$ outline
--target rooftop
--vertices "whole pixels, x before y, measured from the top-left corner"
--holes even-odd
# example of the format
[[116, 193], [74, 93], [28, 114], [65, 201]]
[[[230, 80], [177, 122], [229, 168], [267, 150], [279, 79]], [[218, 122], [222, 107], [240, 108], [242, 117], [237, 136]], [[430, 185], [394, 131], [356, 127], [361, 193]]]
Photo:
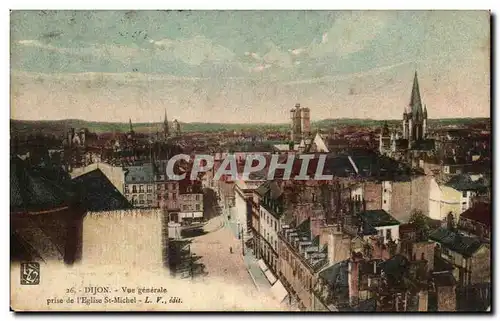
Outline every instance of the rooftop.
[[492, 213], [490, 204], [481, 202], [475, 204], [470, 208], [464, 212], [460, 215], [460, 218], [465, 218], [471, 220], [476, 221], [485, 225], [488, 227], [492, 227], [491, 226]]
[[431, 232], [429, 236], [430, 239], [439, 243], [443, 246], [453, 251], [468, 257], [472, 256], [479, 248], [481, 246], [481, 242], [476, 238], [465, 236], [461, 234], [454, 232], [444, 228], [440, 227]]
[[136, 166], [130, 166], [125, 168], [125, 183], [131, 184], [138, 183], [153, 183], [155, 180], [155, 176], [153, 164], [149, 163], [144, 165]]
[[29, 167], [27, 163], [15, 155], [10, 161], [10, 208], [11, 212], [35, 212], [57, 210], [62, 208], [66, 208], [69, 204], [73, 194], [57, 182], [47, 178], [41, 173], [36, 171]]
[[363, 222], [373, 227], [377, 227], [397, 225], [401, 223], [394, 218], [383, 209], [379, 209], [375, 210], [370, 210], [364, 211], [359, 214]]
[[109, 180], [99, 168], [77, 177], [73, 179], [73, 182], [80, 198], [81, 203], [85, 207], [87, 211], [94, 211], [92, 212], [119, 210], [129, 209], [133, 207], [128, 201], [116, 188]]

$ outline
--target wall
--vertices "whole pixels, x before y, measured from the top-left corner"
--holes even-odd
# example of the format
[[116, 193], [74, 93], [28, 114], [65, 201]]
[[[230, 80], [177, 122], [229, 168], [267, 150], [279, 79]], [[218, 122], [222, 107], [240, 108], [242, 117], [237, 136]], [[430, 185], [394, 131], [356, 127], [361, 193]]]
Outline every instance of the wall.
[[301, 259], [299, 254], [292, 248], [281, 238], [279, 243], [280, 251], [279, 260], [280, 264], [279, 265], [281, 277], [285, 279], [287, 285], [293, 289], [294, 294], [299, 300], [305, 310], [310, 312], [313, 308], [313, 295], [311, 290], [313, 286], [317, 281], [314, 275]]
[[392, 186], [391, 205], [391, 215], [402, 223], [407, 223], [411, 215], [412, 210], [419, 210], [425, 215], [429, 215], [429, 197], [431, 178], [430, 176], [419, 176], [414, 178], [410, 181], [404, 182], [393, 182]]
[[455, 217], [455, 222], [458, 222], [459, 216], [462, 212], [461, 207], [461, 203], [462, 193], [452, 188], [443, 185], [439, 185], [433, 180], [430, 185], [429, 206], [429, 217], [437, 220], [441, 220], [445, 219], [449, 212], [453, 213]]
[[490, 258], [491, 256], [490, 249], [488, 245], [483, 245], [474, 255], [471, 260], [472, 261], [470, 266], [472, 271], [471, 272], [471, 284], [476, 284], [487, 283], [491, 282], [491, 277], [492, 271]]
[[390, 230], [391, 238], [394, 241], [398, 242], [399, 238], [399, 225], [394, 225], [392, 226], [388, 226], [376, 227], [375, 229], [378, 231], [382, 231], [384, 239], [384, 243], [387, 243], [389, 239], [388, 239], [387, 235], [387, 231]]
[[455, 286], [441, 286], [437, 288], [438, 306], [438, 311], [441, 312], [449, 311], [450, 312], [455, 312], [456, 310], [456, 297]]
[[168, 230], [164, 222], [162, 210], [157, 209], [132, 209], [134, 210], [103, 212], [95, 213], [90, 212], [84, 217], [83, 224], [82, 247], [82, 263], [89, 265], [111, 265], [125, 269], [130, 267], [143, 268], [148, 270], [161, 268], [166, 260], [165, 256], [168, 239]]
[[[278, 240], [278, 236], [277, 229], [280, 222], [271, 215], [264, 207], [260, 206], [259, 232], [261, 236], [260, 240], [260, 252], [262, 253], [262, 257], [274, 271], [276, 271], [279, 263], [277, 262]], [[276, 225], [276, 231], [275, 228], [275, 223]]]

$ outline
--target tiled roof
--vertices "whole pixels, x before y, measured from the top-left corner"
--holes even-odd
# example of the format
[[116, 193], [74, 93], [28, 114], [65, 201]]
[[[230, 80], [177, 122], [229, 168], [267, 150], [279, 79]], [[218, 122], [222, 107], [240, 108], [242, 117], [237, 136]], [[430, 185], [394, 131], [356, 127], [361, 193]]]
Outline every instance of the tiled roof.
[[128, 209], [132, 208], [132, 206], [128, 201], [116, 188], [103, 173], [99, 168], [73, 179], [74, 184], [80, 198], [81, 204], [85, 207], [87, 211], [91, 211], [95, 212]]
[[153, 165], [149, 163], [150, 164], [146, 164], [138, 166], [131, 166], [125, 168], [125, 183], [131, 184], [140, 183], [153, 183], [155, 180], [155, 176], [154, 169]]
[[25, 162], [15, 155], [10, 161], [10, 206], [11, 212], [37, 212], [64, 208], [69, 205], [72, 197], [72, 193], [66, 190], [57, 183], [44, 177], [30, 168]]
[[348, 259], [337, 263], [323, 270], [319, 273], [319, 277], [325, 280], [327, 283], [335, 288], [338, 287], [348, 287]]
[[472, 256], [479, 248], [481, 246], [481, 242], [477, 238], [469, 237], [460, 234], [441, 227], [431, 232], [429, 236], [430, 239], [439, 243], [443, 246], [453, 251], [468, 257]]
[[491, 223], [492, 213], [490, 204], [480, 202], [482, 203], [477, 203], [467, 210], [460, 215], [460, 218], [465, 218], [471, 220], [476, 221], [485, 225], [488, 227], [491, 227]]
[[360, 213], [359, 215], [362, 221], [372, 227], [379, 227], [386, 226], [399, 225], [400, 223], [383, 209], [378, 209], [376, 210], [368, 210]]
[[473, 180], [470, 175], [466, 174], [460, 174], [452, 177], [445, 185], [459, 191], [472, 191], [485, 190], [489, 184], [486, 179], [480, 178], [476, 180]]

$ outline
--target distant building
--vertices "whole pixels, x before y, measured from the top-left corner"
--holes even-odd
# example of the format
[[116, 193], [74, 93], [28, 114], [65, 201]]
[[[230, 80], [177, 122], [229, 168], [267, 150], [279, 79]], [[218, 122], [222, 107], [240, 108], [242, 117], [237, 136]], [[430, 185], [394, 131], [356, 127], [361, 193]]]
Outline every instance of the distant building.
[[179, 207], [180, 209], [178, 213], [170, 213], [170, 222], [175, 222], [183, 224], [189, 224], [193, 222], [200, 222], [204, 219], [203, 214], [204, 214], [203, 201], [203, 193], [201, 183], [200, 181], [191, 181], [186, 179], [179, 181]]
[[310, 108], [301, 107], [299, 103], [295, 104], [295, 108], [290, 110], [291, 125], [290, 140], [293, 142], [299, 143], [303, 139], [310, 138], [311, 131], [310, 120]]
[[472, 207], [468, 209], [464, 212], [460, 214], [460, 216], [457, 227], [462, 233], [472, 236], [475, 236], [485, 241], [491, 241], [491, 236], [492, 224], [491, 226], [492, 216], [491, 205], [487, 203], [475, 203]]
[[402, 136], [400, 137], [398, 133], [390, 133], [386, 123], [379, 136], [379, 152], [386, 155], [395, 156], [401, 153], [406, 154], [406, 152], [427, 152], [435, 149], [435, 140], [427, 138], [427, 120], [428, 118], [426, 106], [422, 102], [420, 94], [417, 73], [415, 72], [411, 96], [409, 105], [405, 109], [403, 113], [402, 128]]
[[180, 123], [176, 120], [178, 119], [174, 119], [173, 124], [173, 135], [176, 136], [180, 136], [181, 134], [181, 128]]
[[147, 164], [136, 166], [130, 166], [125, 168], [125, 173], [124, 194], [131, 204], [135, 207], [156, 207], [155, 186], [155, 176], [153, 164], [147, 162]]

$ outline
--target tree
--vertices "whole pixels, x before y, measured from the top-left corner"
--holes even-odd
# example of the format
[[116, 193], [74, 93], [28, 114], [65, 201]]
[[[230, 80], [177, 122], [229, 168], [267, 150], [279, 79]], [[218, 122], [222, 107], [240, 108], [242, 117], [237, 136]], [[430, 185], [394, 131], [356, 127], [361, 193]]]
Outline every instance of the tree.
[[413, 224], [416, 226], [417, 238], [420, 240], [427, 240], [429, 235], [430, 229], [428, 222], [428, 218], [422, 213], [422, 211], [414, 209], [411, 214], [409, 221], [409, 223]]

